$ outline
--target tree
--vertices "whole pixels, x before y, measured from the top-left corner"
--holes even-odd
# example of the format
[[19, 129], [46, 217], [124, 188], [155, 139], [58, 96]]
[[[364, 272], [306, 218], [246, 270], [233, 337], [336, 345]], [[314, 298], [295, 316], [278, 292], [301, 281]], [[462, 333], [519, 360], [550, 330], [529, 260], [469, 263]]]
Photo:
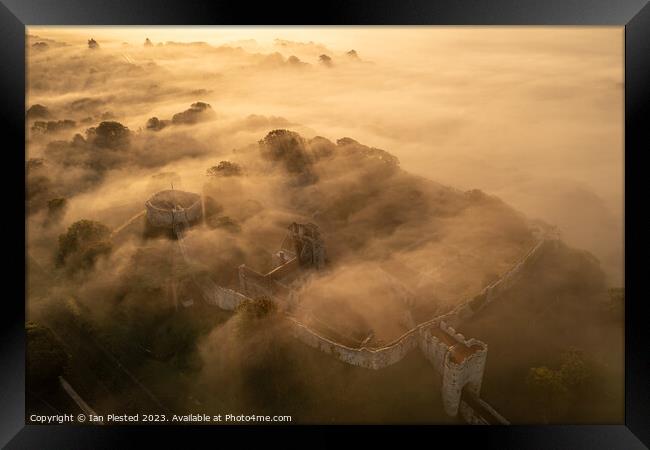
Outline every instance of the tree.
[[540, 406], [542, 413], [544, 422], [547, 423], [550, 417], [555, 417], [565, 409], [568, 405], [568, 391], [564, 383], [560, 372], [549, 368], [545, 366], [530, 368], [526, 380], [526, 384], [531, 391], [536, 402]]
[[237, 377], [242, 388], [241, 399], [247, 407], [265, 413], [294, 404], [303, 404], [308, 394], [304, 387], [304, 380], [297, 369], [296, 358], [292, 353], [293, 342], [283, 321], [278, 320], [277, 306], [269, 297], [262, 297], [244, 302], [237, 309], [237, 358], [236, 362], [238, 371]]
[[527, 374], [526, 383], [534, 397], [536, 402], [540, 405], [545, 423], [552, 419], [558, 419], [566, 412], [581, 390], [592, 377], [592, 370], [589, 364], [585, 361], [583, 351], [573, 348], [561, 352], [561, 364], [559, 369], [552, 369], [545, 366], [531, 368]]
[[321, 54], [319, 57], [319, 62], [324, 65], [328, 67], [331, 67], [332, 65], [332, 58], [329, 56], [325, 54]]
[[39, 104], [34, 104], [27, 110], [26, 115], [26, 120], [41, 119], [47, 119], [51, 116], [50, 112], [46, 106]]
[[190, 108], [182, 112], [172, 115], [172, 123], [176, 125], [181, 124], [193, 124], [214, 116], [214, 112], [209, 104], [204, 102], [196, 102], [191, 104]]
[[74, 223], [68, 228], [67, 232], [59, 236], [59, 246], [56, 258], [57, 266], [61, 267], [65, 265], [72, 272], [80, 270], [85, 270], [93, 268], [97, 260], [100, 256], [109, 254], [113, 248], [110, 239], [111, 232], [109, 228], [98, 222], [84, 219]]
[[72, 120], [64, 119], [66, 120], [50, 121], [35, 121], [32, 126], [31, 129], [32, 132], [42, 134], [58, 132], [64, 130], [73, 128], [76, 126], [76, 122]]
[[221, 161], [218, 165], [210, 167], [207, 171], [207, 175], [213, 177], [217, 177], [222, 176], [224, 177], [241, 175], [242, 171], [240, 166], [238, 164], [227, 161]]
[[306, 65], [306, 63], [303, 63], [299, 58], [294, 55], [291, 55], [287, 60], [287, 64], [295, 66]]
[[624, 316], [625, 298], [625, 292], [624, 288], [609, 288], [608, 291], [608, 300], [606, 304], [606, 310], [614, 319], [618, 320], [622, 320]]
[[32, 43], [32, 48], [36, 50], [45, 50], [49, 49], [49, 45], [45, 42], [37, 42], [33, 44]]
[[86, 132], [88, 139], [94, 143], [97, 147], [114, 149], [119, 147], [123, 147], [129, 144], [130, 138], [130, 130], [119, 122], [113, 121], [103, 121], [96, 127], [89, 128]]
[[287, 171], [292, 174], [298, 175], [306, 184], [316, 181], [317, 177], [312, 171], [312, 155], [307, 151], [305, 140], [297, 133], [284, 129], [278, 129], [270, 131], [259, 143], [261, 154], [263, 158], [274, 162], [282, 163]]
[[246, 335], [258, 330], [264, 320], [273, 316], [277, 311], [277, 306], [274, 301], [267, 297], [263, 296], [252, 300], [245, 300], [238, 305], [236, 312], [239, 319], [238, 330], [241, 334]]
[[47, 203], [48, 213], [46, 220], [46, 224], [50, 224], [59, 222], [64, 216], [68, 206], [68, 202], [65, 198], [61, 197], [51, 198]]
[[573, 348], [562, 352], [562, 362], [559, 371], [564, 385], [569, 389], [577, 389], [581, 387], [592, 378], [592, 372], [590, 367], [584, 359], [584, 353], [580, 350]]
[[37, 392], [49, 389], [56, 385], [59, 376], [63, 375], [69, 360], [69, 356], [55, 337], [52, 331], [47, 327], [31, 322], [27, 322], [26, 327], [26, 378], [28, 390]]
[[146, 129], [152, 130], [155, 131], [159, 131], [166, 127], [170, 121], [166, 120], [161, 120], [156, 117], [152, 117], [147, 121], [146, 125]]
[[28, 173], [32, 172], [38, 169], [40, 169], [44, 167], [44, 159], [42, 158], [30, 158], [26, 163], [26, 169]]

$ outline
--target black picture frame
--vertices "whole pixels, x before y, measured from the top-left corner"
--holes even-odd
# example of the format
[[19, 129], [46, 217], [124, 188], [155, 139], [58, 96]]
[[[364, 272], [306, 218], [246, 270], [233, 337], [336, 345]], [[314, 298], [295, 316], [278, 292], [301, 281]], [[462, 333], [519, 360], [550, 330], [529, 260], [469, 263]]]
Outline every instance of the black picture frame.
[[[414, 435], [434, 446], [447, 441], [458, 447], [479, 445], [484, 448], [549, 449], [554, 448], [633, 449], [650, 447], [650, 365], [646, 299], [642, 296], [645, 268], [641, 258], [647, 246], [642, 196], [643, 166], [641, 156], [647, 149], [650, 77], [650, 7], [645, 0], [525, 0], [450, 0], [444, 3], [421, 0], [329, 1], [316, 4], [309, 2], [268, 2], [254, 5], [216, 0], [187, 0], [183, 2], [160, 0], [102, 2], [98, 0], [0, 0], [0, 83], [3, 100], [0, 104], [0, 121], [4, 129], [3, 150], [6, 194], [3, 225], [5, 261], [13, 273], [6, 279], [0, 326], [0, 444], [9, 448], [108, 448], [149, 445], [155, 442], [185, 447], [229, 433], [236, 439], [248, 439], [256, 427], [137, 426], [115, 427], [48, 426], [24, 425], [25, 397], [24, 367], [25, 361], [25, 285], [18, 280], [25, 267], [17, 263], [25, 254], [25, 228], [20, 216], [10, 219], [15, 211], [25, 211], [24, 197], [15, 194], [24, 183], [24, 154], [19, 150], [25, 144], [25, 27], [31, 25], [362, 25], [614, 25], [625, 27], [625, 286], [627, 296], [625, 320], [625, 425], [507, 426], [476, 427], [462, 426], [379, 427], [366, 428], [377, 441], [415, 444]], [[329, 441], [335, 446], [348, 441], [348, 427], [264, 427], [270, 437], [282, 437], [285, 443], [320, 444]], [[316, 438], [304, 436], [305, 432], [318, 433]]]

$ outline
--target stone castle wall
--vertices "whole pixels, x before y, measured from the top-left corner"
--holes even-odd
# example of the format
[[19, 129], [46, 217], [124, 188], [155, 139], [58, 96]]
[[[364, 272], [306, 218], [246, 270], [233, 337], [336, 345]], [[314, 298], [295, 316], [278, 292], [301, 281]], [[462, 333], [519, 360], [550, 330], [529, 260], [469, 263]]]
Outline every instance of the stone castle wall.
[[211, 280], [207, 279], [197, 280], [197, 284], [202, 291], [204, 300], [209, 304], [224, 310], [233, 311], [244, 301], [249, 299], [248, 297], [236, 291], [219, 286]]
[[[346, 363], [374, 370], [378, 370], [398, 362], [417, 347], [442, 377], [441, 392], [444, 410], [451, 416], [461, 415], [468, 423], [489, 423], [485, 416], [490, 414], [483, 414], [461, 399], [464, 389], [479, 397], [487, 355], [487, 344], [475, 339], [467, 339], [461, 334], [456, 332], [454, 328], [505, 292], [521, 275], [524, 269], [535, 260], [546, 241], [540, 241], [507, 273], [500, 279], [486, 288], [472, 300], [460, 305], [449, 313], [416, 326], [391, 343], [381, 348], [354, 348], [332, 341], [291, 316], [288, 316], [294, 337], [309, 346], [331, 355]], [[273, 296], [272, 277], [263, 275], [241, 265], [240, 270], [241, 287], [249, 296], [260, 295]], [[233, 311], [239, 303], [248, 297], [235, 291], [214, 285], [208, 289], [208, 303]], [[461, 362], [455, 362], [452, 356], [452, 349], [457, 345], [462, 345], [472, 350]], [[492, 409], [495, 417], [505, 420]], [[440, 332], [445, 333], [445, 339], [440, 339]]]
[[[487, 344], [473, 338], [468, 340], [454, 329], [477, 312], [506, 292], [522, 275], [525, 269], [535, 261], [545, 246], [556, 245], [557, 239], [540, 239], [531, 249], [511, 270], [472, 299], [458, 306], [448, 313], [416, 326], [391, 344], [381, 348], [351, 348], [330, 340], [292, 318], [294, 336], [306, 344], [322, 351], [350, 364], [377, 370], [398, 362], [415, 347], [419, 347], [425, 357], [442, 377], [441, 393], [445, 410], [449, 415], [455, 416], [459, 414], [469, 423], [488, 423], [485, 416], [490, 416], [499, 423], [508, 423], [486, 403], [482, 409], [489, 409], [488, 413], [482, 414], [460, 398], [464, 389], [479, 397], [487, 355]], [[451, 345], [441, 340], [433, 333], [434, 327], [438, 327], [455, 341], [473, 349], [472, 353], [460, 363], [452, 361]]]
[[456, 327], [492, 302], [497, 299], [513, 285], [522, 275], [525, 269], [531, 265], [537, 258], [546, 246], [556, 245], [557, 241], [549, 239], [543, 239], [536, 242], [526, 255], [521, 259], [505, 274], [496, 281], [483, 289], [480, 293], [469, 300], [459, 305], [451, 311], [438, 317], [436, 317], [451, 326]]
[[[552, 245], [553, 240], [542, 239], [507, 273], [472, 299], [458, 306], [448, 313], [416, 326], [391, 343], [380, 348], [352, 348], [328, 339], [291, 316], [287, 316], [294, 336], [302, 342], [349, 364], [376, 370], [395, 364], [417, 347], [421, 350], [425, 357], [442, 377], [441, 391], [444, 409], [451, 416], [461, 415], [468, 423], [487, 423], [486, 416], [494, 416], [506, 421], [487, 405], [488, 412], [483, 414], [478, 410], [485, 410], [484, 406], [475, 407], [462, 399], [463, 391], [479, 398], [487, 354], [487, 345], [475, 339], [467, 339], [453, 328], [499, 297], [513, 285], [523, 272], [537, 257], [544, 245]], [[232, 312], [242, 301], [259, 296], [274, 298], [278, 288], [288, 289], [278, 283], [272, 274], [276, 271], [280, 275], [298, 268], [297, 259], [288, 262], [268, 274], [263, 275], [243, 265], [239, 267], [239, 277], [242, 293], [219, 286], [207, 278], [197, 282], [207, 303]], [[465, 352], [461, 358], [455, 350], [460, 345]], [[182, 246], [182, 233], [178, 242]]]
[[270, 298], [274, 296], [273, 288], [271, 284], [272, 280], [263, 275], [251, 269], [244, 265], [240, 265], [239, 268], [239, 278], [240, 290], [246, 295], [253, 298], [260, 297], [268, 297]]
[[293, 292], [289, 288], [278, 281], [278, 280], [300, 269], [298, 258], [294, 258], [277, 267], [267, 274], [262, 274], [244, 265], [239, 266], [239, 276], [240, 290], [247, 296], [254, 298], [263, 296], [277, 300], [284, 300], [292, 296]]
[[381, 348], [370, 348], [364, 347], [358, 348], [354, 348], [332, 341], [313, 330], [293, 317], [289, 317], [290, 322], [293, 335], [302, 342], [325, 353], [330, 354], [349, 364], [376, 370], [399, 362], [408, 352], [418, 346], [418, 331], [415, 329], [408, 332], [391, 344]]
[[463, 418], [466, 423], [474, 425], [507, 425], [510, 423], [495, 410], [490, 405], [475, 394], [467, 390], [463, 390], [458, 413]]
[[[416, 348], [420, 349], [438, 373], [442, 375], [442, 385], [441, 390], [445, 411], [455, 417], [458, 413], [462, 389], [466, 387], [479, 396], [487, 352], [487, 345], [475, 339], [466, 340], [463, 336], [442, 322], [427, 323], [416, 327], [385, 347], [377, 348], [352, 348], [330, 340], [293, 318], [289, 318], [292, 324], [293, 335], [302, 342], [349, 364], [376, 370], [395, 364]], [[460, 363], [453, 362], [451, 358], [451, 347], [458, 344], [471, 348], [473, 352]], [[455, 343], [449, 344], [440, 339], [431, 331], [437, 327]]]

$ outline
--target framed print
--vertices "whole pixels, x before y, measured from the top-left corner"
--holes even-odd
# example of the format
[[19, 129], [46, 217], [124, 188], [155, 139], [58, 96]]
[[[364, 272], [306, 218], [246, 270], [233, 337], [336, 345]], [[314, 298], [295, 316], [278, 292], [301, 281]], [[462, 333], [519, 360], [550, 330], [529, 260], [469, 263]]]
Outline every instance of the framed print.
[[[310, 12], [303, 4], [253, 6], [219, 2], [25, 2], [3, 0], [0, 11], [3, 42], [2, 113], [6, 128], [6, 254], [11, 275], [3, 319], [2, 444], [10, 448], [111, 448], [147, 444], [182, 445], [195, 437], [214, 439], [226, 433], [243, 440], [260, 435], [339, 442], [344, 433], [362, 429], [381, 441], [403, 442], [403, 435], [499, 448], [646, 448], [650, 440], [646, 305], [641, 295], [645, 220], [636, 204], [645, 166], [637, 160], [646, 148], [649, 9], [644, 1], [606, 2], [331, 2]], [[25, 197], [12, 193], [23, 184]]]

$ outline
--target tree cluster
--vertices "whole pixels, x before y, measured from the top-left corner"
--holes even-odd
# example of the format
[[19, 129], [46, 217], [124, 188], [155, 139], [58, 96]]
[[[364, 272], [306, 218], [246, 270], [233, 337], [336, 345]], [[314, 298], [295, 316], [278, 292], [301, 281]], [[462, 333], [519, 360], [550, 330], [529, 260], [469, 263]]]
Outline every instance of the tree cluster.
[[540, 405], [544, 421], [560, 418], [567, 410], [580, 389], [593, 377], [593, 370], [585, 360], [582, 350], [570, 349], [562, 353], [560, 368], [554, 369], [546, 366], [534, 367], [529, 370], [526, 379], [526, 384], [535, 400]]
[[57, 384], [59, 376], [63, 375], [69, 360], [69, 356], [55, 337], [51, 330], [47, 327], [31, 322], [27, 322], [25, 329], [26, 333], [26, 373], [27, 389], [34, 392], [38, 392], [50, 389]]
[[109, 228], [98, 222], [84, 219], [74, 223], [68, 228], [67, 232], [59, 236], [59, 244], [56, 256], [56, 262], [57, 266], [61, 267], [65, 266], [71, 273], [83, 270], [88, 270], [93, 268], [97, 260], [102, 256], [108, 255], [112, 251], [111, 232]]
[[242, 174], [241, 166], [235, 163], [228, 161], [221, 161], [218, 165], [211, 167], [207, 170], [207, 175], [213, 177], [221, 177], [238, 176]]

